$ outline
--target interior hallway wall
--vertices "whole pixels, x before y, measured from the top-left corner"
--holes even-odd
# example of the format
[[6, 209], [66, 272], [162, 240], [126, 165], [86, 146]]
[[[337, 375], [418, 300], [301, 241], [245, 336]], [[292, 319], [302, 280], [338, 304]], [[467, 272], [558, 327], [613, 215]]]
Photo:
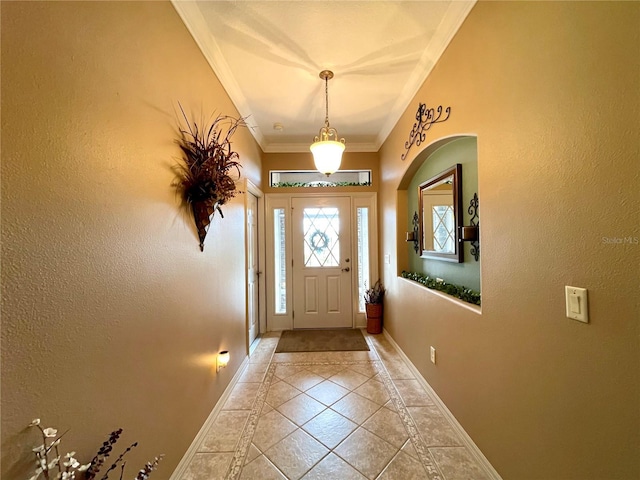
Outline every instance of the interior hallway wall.
[[[640, 234], [636, 219], [639, 209], [640, 39], [640, 2], [478, 2], [381, 149], [381, 254], [391, 254], [392, 263], [384, 266], [384, 278], [388, 291], [385, 308], [385, 327], [440, 396], [504, 479], [634, 479], [640, 476], [639, 296]], [[396, 252], [405, 248], [406, 211], [396, 218], [397, 188], [412, 159], [431, 142], [453, 134], [477, 134], [478, 144], [482, 312], [480, 316], [397, 276]], [[413, 147], [407, 161], [400, 160], [420, 102], [452, 108], [449, 121], [432, 126], [422, 147]], [[565, 317], [564, 285], [588, 288], [590, 324], [579, 323]], [[437, 366], [429, 362], [429, 346], [437, 348]]]
[[[135, 440], [141, 445], [128, 456], [127, 477], [132, 477], [146, 461], [161, 453], [167, 454], [154, 478], [168, 478], [246, 355], [245, 334], [244, 214], [241, 198], [224, 207], [225, 219], [215, 215], [201, 254], [192, 218], [180, 212], [180, 203], [171, 185], [175, 176], [170, 168], [180, 160], [176, 139], [180, 102], [192, 119], [209, 121], [213, 114], [238, 114], [170, 2], [2, 2], [2, 478], [25, 478], [33, 471], [32, 450], [39, 437], [25, 426], [35, 417], [62, 431], [69, 429], [62, 442], [62, 451], [77, 450], [79, 459], [88, 462], [112, 429], [124, 428], [121, 450]], [[260, 186], [261, 152], [249, 132], [239, 130], [233, 138], [233, 146], [240, 154], [244, 175]], [[215, 374], [215, 352], [224, 349], [232, 353], [229, 367]]]

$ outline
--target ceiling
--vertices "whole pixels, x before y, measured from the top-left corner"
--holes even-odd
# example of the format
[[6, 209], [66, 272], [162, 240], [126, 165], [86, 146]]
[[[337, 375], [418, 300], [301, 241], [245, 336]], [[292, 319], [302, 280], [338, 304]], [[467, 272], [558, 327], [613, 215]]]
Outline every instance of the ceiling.
[[[335, 75], [329, 82], [329, 121], [346, 140], [347, 151], [362, 152], [378, 150], [418, 90], [473, 6], [476, 1], [381, 1], [190, 1], [172, 0], [173, 4], [240, 113], [248, 122], [255, 138], [265, 152], [306, 152], [325, 121], [325, 85], [318, 72], [331, 69]], [[282, 129], [273, 128], [278, 123]]]

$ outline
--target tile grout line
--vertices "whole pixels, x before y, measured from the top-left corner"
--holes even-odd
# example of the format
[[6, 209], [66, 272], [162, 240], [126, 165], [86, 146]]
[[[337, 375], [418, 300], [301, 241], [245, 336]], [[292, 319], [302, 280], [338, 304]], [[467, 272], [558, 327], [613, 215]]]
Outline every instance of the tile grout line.
[[[369, 337], [365, 336], [366, 341], [378, 360], [305, 361], [299, 362], [294, 361], [280, 362], [275, 362], [275, 355], [272, 351], [267, 370], [259, 388], [248, 419], [244, 427], [226, 475], [224, 480], [237, 480], [242, 472], [257, 426], [262, 411], [266, 402], [266, 398], [275, 376], [277, 366], [298, 366], [305, 367], [319, 365], [342, 365], [346, 367], [357, 365], [371, 365], [375, 366], [386, 390], [402, 421], [404, 427], [409, 436], [409, 441], [414, 446], [423, 467], [426, 471], [430, 480], [445, 480], [435, 460], [420, 435], [415, 422], [408, 411], [387, 370], [383, 360], [373, 342]], [[401, 446], [396, 452], [392, 460], [403, 450]], [[357, 426], [367, 430], [363, 425], [364, 421]], [[331, 447], [326, 456], [335, 451]], [[265, 454], [260, 452], [268, 461], [273, 464]], [[322, 459], [305, 473], [312, 470]], [[389, 461], [381, 473], [389, 466]], [[279, 379], [287, 384], [286, 379]], [[357, 393], [349, 388], [350, 393]], [[298, 430], [303, 428], [296, 425]], [[325, 406], [328, 410], [331, 406]], [[274, 465], [279, 472], [281, 470]], [[385, 408], [383, 404], [380, 408]]]
[[414, 377], [432, 399], [436, 407], [460, 437], [463, 443], [463, 447], [467, 449], [483, 471], [491, 480], [501, 480], [502, 478], [468, 434], [460, 424], [453, 414], [431, 386], [391, 336], [385, 328], [383, 332], [384, 337], [398, 354], [403, 362], [412, 373]]
[[239, 380], [248, 366], [248, 357], [246, 357], [216, 403], [213, 409], [196, 435], [194, 439], [171, 475], [170, 480], [177, 480], [181, 479], [201, 447], [207, 433], [216, 420], [224, 405], [230, 396], [233, 389], [239, 382]]
[[[387, 389], [409, 436], [417, 452], [421, 462], [427, 473], [430, 480], [444, 480], [444, 476], [441, 472], [436, 462], [421, 436], [413, 419], [408, 411], [397, 390], [382, 360], [381, 360], [379, 369], [383, 383]], [[371, 340], [371, 346], [379, 357], [377, 350]]]
[[263, 456], [266, 462], [267, 461], [271, 466], [271, 467], [281, 474], [285, 479], [288, 479], [287, 475], [267, 456], [265, 452], [261, 452], [261, 456]]
[[[378, 360], [357, 360], [351, 361], [345, 360], [318, 362], [320, 361], [298, 362], [283, 362], [278, 365], [293, 366], [306, 366], [304, 367], [319, 365], [339, 365], [343, 366], [364, 365], [370, 365], [376, 367], [376, 371], [379, 371]], [[304, 473], [301, 478], [315, 468], [325, 458], [332, 454], [334, 455], [349, 465], [359, 473], [365, 477], [367, 476], [359, 470], [357, 466], [353, 465], [345, 458], [335, 451], [353, 432], [332, 448], [325, 445], [319, 440], [315, 439], [329, 451]], [[386, 441], [375, 433], [370, 431], [363, 426], [365, 422], [385, 406], [381, 405], [378, 409], [362, 421], [363, 422], [356, 423], [357, 426], [354, 432], [360, 428], [364, 429], [372, 435]], [[366, 400], [370, 400], [354, 391], [356, 389], [351, 389], [331, 381], [329, 377], [324, 380], [335, 384]], [[340, 416], [355, 423], [355, 422], [337, 411], [332, 409], [331, 406], [340, 401], [338, 400], [331, 405], [322, 404], [325, 407], [323, 411], [331, 410]], [[303, 427], [296, 424], [297, 430], [301, 430], [306, 433]], [[393, 457], [394, 459], [400, 450], [397, 450]], [[286, 382], [286, 378], [281, 380]], [[301, 394], [305, 394], [304, 390]], [[313, 435], [310, 436], [314, 439]], [[293, 432], [289, 434], [290, 436]], [[389, 465], [387, 464], [385, 468]]]
[[[296, 360], [296, 356], [279, 356], [274, 353], [276, 344], [271, 347], [258, 345], [250, 357], [245, 358], [228, 387], [239, 385], [243, 377], [254, 365], [264, 372], [261, 378], [256, 375], [250, 379], [255, 379], [259, 382], [248, 381], [243, 383], [259, 383], [255, 396], [250, 404], [243, 402], [243, 409], [230, 411], [247, 411], [246, 406], [251, 405], [247, 419], [242, 427], [240, 436], [233, 451], [228, 450], [232, 455], [227, 468], [219, 473], [227, 472], [223, 478], [227, 480], [239, 480], [246, 465], [256, 432], [266, 405], [270, 405], [267, 401], [270, 389], [276, 383], [281, 381], [300, 392], [295, 396], [308, 395], [306, 391], [288, 382], [286, 378], [280, 378], [277, 373], [279, 367], [298, 367], [303, 371], [315, 366], [340, 366], [344, 370], [359, 366], [371, 365], [376, 372], [372, 377], [368, 368], [361, 371], [354, 369], [356, 373], [369, 377], [368, 382], [374, 378], [381, 383], [389, 397], [376, 411], [360, 422], [356, 422], [356, 430], [362, 428], [370, 434], [384, 441], [387, 440], [363, 425], [384, 407], [392, 410], [391, 405], [395, 408], [395, 413], [399, 416], [408, 438], [399, 448], [392, 445], [397, 451], [374, 478], [379, 478], [389, 468], [392, 463], [401, 461], [398, 457], [406, 445], [413, 445], [415, 453], [410, 456], [418, 459], [419, 463], [426, 472], [428, 480], [447, 480], [431, 448], [443, 448], [447, 447], [458, 448], [451, 445], [428, 445], [401, 394], [396, 383], [405, 379], [402, 369], [398, 372], [394, 371], [396, 360], [409, 368], [407, 380], [416, 380], [426, 390], [428, 397], [433, 392], [429, 385], [422, 385], [427, 382], [415, 372], [418, 372], [391, 338], [386, 344], [388, 334], [386, 330], [380, 339], [368, 335], [364, 336], [370, 351], [367, 359], [357, 355], [341, 355], [333, 360], [331, 355], [325, 357], [309, 355]], [[302, 475], [307, 474], [332, 453], [362, 474], [360, 469], [335, 452], [336, 448], [350, 436], [353, 432], [332, 448], [324, 445], [329, 450]], [[231, 393], [231, 388], [227, 388], [217, 403], [205, 424], [213, 423], [222, 409]], [[355, 392], [360, 387], [351, 388], [335, 382], [321, 374], [322, 382], [332, 383], [366, 400], [372, 401], [362, 393]], [[286, 474], [262, 451], [256, 447], [258, 454], [252, 461], [261, 456], [278, 472], [288, 479]], [[330, 410], [350, 421], [350, 418], [331, 408], [338, 400], [330, 404], [321, 403], [325, 411]], [[302, 425], [280, 412], [276, 406], [271, 409], [276, 411], [295, 424], [297, 430], [305, 431]], [[453, 423], [445, 413], [451, 414], [445, 407], [443, 411], [435, 400], [435, 407], [442, 413], [449, 424]], [[189, 455], [192, 456], [202, 448], [201, 440], [195, 449], [195, 440], [190, 448], [196, 450]], [[187, 468], [186, 463], [181, 469], [177, 468], [171, 478], [175, 480], [178, 472]], [[204, 425], [197, 437], [203, 435]], [[467, 448], [464, 437], [462, 448]], [[399, 377], [394, 380], [390, 372]], [[320, 412], [307, 421], [309, 421], [318, 416]], [[324, 443], [310, 435], [322, 445]], [[480, 468], [486, 467], [480, 461]], [[252, 357], [257, 362], [251, 364]], [[490, 477], [499, 480], [500, 476]], [[269, 358], [266, 362], [262, 361], [265, 357]], [[185, 462], [186, 458], [183, 458], [181, 464]], [[218, 453], [216, 452], [201, 452], [205, 453]], [[435, 399], [440, 399], [434, 394]], [[286, 374], [286, 369], [282, 372]]]
[[409, 438], [398, 450], [387, 464], [383, 469], [378, 475], [376, 475], [375, 479], [379, 479], [385, 472], [389, 467], [402, 452], [402, 450], [406, 444], [407, 442], [411, 443], [411, 439]]
[[[329, 451], [306, 470], [299, 478], [301, 479], [311, 471], [318, 464], [334, 451], [326, 446], [320, 442], [318, 442], [322, 445]], [[298, 431], [301, 431], [309, 436], [314, 437], [309, 434], [300, 426], [294, 423], [297, 428], [293, 431], [286, 435], [281, 441], [289, 437]], [[265, 457], [273, 466], [279, 472], [287, 479], [290, 478], [267, 456], [265, 452], [262, 453]]]
[[[234, 480], [238, 479], [244, 467], [244, 462], [247, 456], [249, 448], [252, 442], [260, 415], [266, 401], [267, 394], [275, 376], [275, 371], [278, 366], [300, 366], [305, 367], [319, 365], [339, 365], [343, 366], [364, 365], [372, 365], [376, 366], [378, 371], [380, 370], [378, 366], [380, 360], [359, 360], [349, 361], [344, 360], [340, 361], [307, 361], [299, 362], [291, 361], [285, 362], [271, 363], [268, 368], [263, 381], [259, 389], [254, 402], [251, 413], [246, 423], [235, 451], [229, 468], [224, 480]], [[273, 464], [264, 451], [260, 453]], [[329, 451], [324, 458], [332, 452], [337, 455], [330, 447]], [[304, 429], [296, 424], [296, 430], [300, 429], [304, 431]], [[309, 471], [315, 467], [322, 459], [309, 469]], [[357, 395], [352, 389], [348, 391]], [[279, 380], [287, 383], [284, 378]], [[358, 426], [364, 428], [361, 422]], [[325, 410], [330, 408], [330, 406], [326, 406]], [[385, 407], [381, 405], [378, 410]], [[274, 465], [279, 472], [281, 470]]]
[[256, 429], [260, 414], [264, 405], [267, 394], [275, 373], [276, 364], [270, 363], [262, 383], [259, 389], [250, 414], [244, 428], [225, 478], [227, 480], [236, 480], [240, 474]]

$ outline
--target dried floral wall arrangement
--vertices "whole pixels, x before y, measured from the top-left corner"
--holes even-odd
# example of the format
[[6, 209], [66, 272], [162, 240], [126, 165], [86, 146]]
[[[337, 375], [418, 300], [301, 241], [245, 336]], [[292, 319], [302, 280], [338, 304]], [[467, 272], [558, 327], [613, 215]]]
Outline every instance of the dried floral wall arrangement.
[[181, 138], [177, 141], [183, 153], [183, 162], [177, 168], [177, 178], [175, 185], [183, 200], [189, 207], [194, 218], [200, 243], [200, 250], [204, 251], [204, 242], [212, 217], [217, 210], [224, 219], [221, 207], [236, 195], [236, 182], [240, 177], [240, 167], [238, 152], [232, 151], [231, 138], [238, 128], [248, 126], [243, 118], [236, 118], [229, 116], [217, 116], [208, 128], [199, 126], [194, 122], [189, 122], [180, 104], [181, 111], [186, 123], [186, 129], [180, 129]]

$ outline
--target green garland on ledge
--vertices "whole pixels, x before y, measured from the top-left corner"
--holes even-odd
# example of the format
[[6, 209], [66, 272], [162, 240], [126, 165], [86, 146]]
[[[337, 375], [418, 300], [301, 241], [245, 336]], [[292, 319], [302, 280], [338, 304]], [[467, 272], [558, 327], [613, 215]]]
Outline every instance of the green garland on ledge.
[[296, 187], [315, 188], [338, 187], [367, 186], [371, 186], [370, 182], [325, 182], [321, 183], [309, 182], [281, 182], [270, 185], [274, 188], [289, 188]]
[[466, 302], [477, 305], [481, 305], [481, 294], [477, 292], [465, 287], [436, 280], [418, 273], [403, 271], [401, 275], [404, 278], [412, 280], [425, 286], [428, 288], [437, 290], [458, 298]]

